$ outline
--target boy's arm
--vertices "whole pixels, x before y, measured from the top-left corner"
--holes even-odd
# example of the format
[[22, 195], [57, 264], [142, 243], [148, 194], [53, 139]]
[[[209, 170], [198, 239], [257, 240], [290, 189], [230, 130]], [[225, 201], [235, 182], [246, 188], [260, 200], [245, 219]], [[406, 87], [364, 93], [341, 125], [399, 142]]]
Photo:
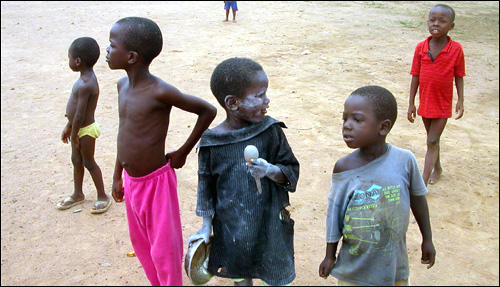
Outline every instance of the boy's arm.
[[72, 130], [72, 126], [70, 121], [68, 119], [68, 121], [62, 132], [61, 136], [61, 140], [65, 143], [67, 144], [69, 141], [71, 137]]
[[192, 131], [190, 135], [184, 144], [180, 147], [178, 151], [180, 151], [187, 155], [194, 147], [201, 137], [203, 133], [210, 125], [215, 118], [217, 113], [217, 109], [212, 105], [206, 101], [200, 98], [191, 95], [183, 94], [185, 101], [178, 105], [177, 107], [186, 111], [197, 114], [198, 118]]
[[417, 196], [410, 195], [410, 203], [411, 209], [419, 227], [420, 231], [422, 235], [422, 243], [421, 247], [422, 251], [421, 264], [428, 264], [427, 268], [429, 269], [434, 265], [435, 261], [436, 252], [432, 240], [432, 234], [430, 222], [429, 215], [428, 207], [425, 195]]
[[247, 163], [247, 166], [251, 175], [256, 178], [262, 178], [267, 176], [270, 179], [278, 183], [285, 183], [287, 180], [286, 176], [284, 175], [282, 171], [278, 166], [269, 163], [264, 159], [259, 158], [253, 159]]
[[283, 131], [281, 127], [275, 126], [277, 133], [276, 145], [279, 147], [277, 153], [274, 164], [269, 163], [263, 158], [252, 159], [247, 165], [249, 171], [253, 177], [258, 178], [268, 177], [271, 180], [285, 187], [287, 191], [294, 192], [298, 181], [300, 165], [294, 155]]
[[123, 167], [120, 162], [117, 155], [113, 177], [112, 194], [113, 197], [116, 202], [123, 202], [124, 191], [123, 186], [123, 178], [122, 180]]
[[91, 91], [90, 86], [83, 85], [79, 87], [77, 97], [78, 100], [75, 115], [72, 122], [71, 140], [78, 149], [79, 147], [79, 142], [78, 133], [85, 119], [86, 111], [87, 106]]
[[288, 181], [286, 177], [278, 166], [274, 165], [271, 164], [267, 170], [266, 175], [268, 178], [278, 183], [282, 184]]
[[212, 105], [203, 99], [190, 95], [182, 93], [173, 86], [169, 86], [164, 94], [163, 92], [160, 100], [188, 112], [193, 113], [198, 115], [198, 118], [190, 135], [184, 144], [176, 151], [168, 153], [166, 157], [170, 159], [172, 168], [181, 168], [185, 163], [187, 156], [194, 147], [204, 132], [209, 126], [215, 117], [218, 110]]
[[210, 148], [204, 147], [200, 147], [198, 155], [198, 185], [197, 194], [196, 215], [203, 217], [203, 224], [198, 232], [188, 237], [187, 245], [188, 247], [195, 241], [202, 237], [207, 244], [209, 241], [212, 230], [212, 219], [215, 213], [215, 205], [217, 200], [216, 181], [215, 177], [211, 173]]
[[193, 235], [189, 236], [187, 243], [187, 247], [188, 247], [194, 242], [201, 238], [203, 238], [205, 242], [205, 243], [209, 243], [210, 236], [212, 231], [212, 216], [203, 216], [203, 224], [199, 231]]
[[416, 116], [416, 114], [415, 99], [419, 84], [419, 76], [415, 75], [412, 75], [410, 87], [409, 105], [407, 115], [408, 120], [412, 123], [413, 123]]
[[464, 110], [464, 82], [463, 77], [455, 77], [455, 81], [457, 92], [458, 98], [456, 106], [456, 111], [457, 115], [455, 119], [457, 120], [461, 118], [463, 116]]
[[327, 243], [325, 259], [322, 262], [319, 267], [319, 276], [324, 278], [326, 279], [329, 275], [335, 263], [336, 259], [336, 252], [338, 244], [338, 242], [334, 242], [336, 243]]

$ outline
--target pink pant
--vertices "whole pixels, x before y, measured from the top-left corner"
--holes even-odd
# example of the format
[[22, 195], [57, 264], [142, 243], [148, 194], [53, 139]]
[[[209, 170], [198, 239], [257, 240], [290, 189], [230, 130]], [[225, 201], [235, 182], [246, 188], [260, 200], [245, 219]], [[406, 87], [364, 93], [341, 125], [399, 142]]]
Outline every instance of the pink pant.
[[177, 191], [177, 181], [175, 171], [170, 167], [170, 162], [148, 175], [141, 177], [131, 177], [124, 170], [124, 188], [126, 208], [131, 242], [135, 252], [152, 286], [166, 285], [170, 286], [174, 285], [178, 286], [182, 285], [182, 267], [183, 245], [182, 232]]

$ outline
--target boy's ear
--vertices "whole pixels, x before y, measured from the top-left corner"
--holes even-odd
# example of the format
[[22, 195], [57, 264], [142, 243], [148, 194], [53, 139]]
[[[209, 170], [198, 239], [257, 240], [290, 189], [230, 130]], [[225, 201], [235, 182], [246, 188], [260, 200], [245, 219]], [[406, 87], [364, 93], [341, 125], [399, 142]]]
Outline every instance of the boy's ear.
[[238, 104], [236, 96], [232, 95], [227, 95], [224, 100], [225, 105], [228, 110], [236, 111], [238, 108]]
[[380, 129], [379, 133], [382, 137], [383, 136], [387, 135], [390, 131], [392, 127], [392, 123], [391, 120], [387, 119], [380, 122]]
[[128, 62], [129, 64], [133, 64], [137, 62], [138, 60], [138, 53], [134, 51], [130, 51], [129, 53], [129, 57]]
[[81, 66], [82, 62], [81, 58], [77, 58], [79, 57], [75, 58], [75, 62], [76, 66]]

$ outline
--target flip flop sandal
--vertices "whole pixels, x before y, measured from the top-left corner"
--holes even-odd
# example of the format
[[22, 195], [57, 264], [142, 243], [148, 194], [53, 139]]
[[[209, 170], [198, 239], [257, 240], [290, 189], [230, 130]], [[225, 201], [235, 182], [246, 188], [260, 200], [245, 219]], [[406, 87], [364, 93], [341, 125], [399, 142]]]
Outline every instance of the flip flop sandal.
[[89, 211], [93, 214], [97, 214], [102, 213], [108, 210], [111, 204], [111, 199], [107, 200], [109, 201], [96, 201], [94, 208], [102, 204], [106, 204], [106, 206], [100, 209], [92, 209]]
[[71, 196], [69, 196], [62, 201], [57, 203], [57, 208], [61, 210], [65, 210], [70, 208], [78, 204], [80, 204], [84, 202], [85, 200], [85, 198], [79, 201], [75, 201]]

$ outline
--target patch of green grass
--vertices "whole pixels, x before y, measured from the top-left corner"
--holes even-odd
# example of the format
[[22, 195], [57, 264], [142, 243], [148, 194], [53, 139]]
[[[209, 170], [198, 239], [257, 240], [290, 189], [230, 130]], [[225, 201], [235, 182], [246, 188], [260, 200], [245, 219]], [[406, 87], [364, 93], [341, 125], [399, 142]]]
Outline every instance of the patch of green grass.
[[376, 1], [368, 1], [370, 2], [366, 3], [368, 7], [379, 8], [387, 8], [387, 5], [385, 3]]
[[418, 21], [418, 23], [417, 23], [412, 20], [400, 20], [399, 23], [408, 28], [415, 28], [420, 27], [423, 23], [423, 21]]

